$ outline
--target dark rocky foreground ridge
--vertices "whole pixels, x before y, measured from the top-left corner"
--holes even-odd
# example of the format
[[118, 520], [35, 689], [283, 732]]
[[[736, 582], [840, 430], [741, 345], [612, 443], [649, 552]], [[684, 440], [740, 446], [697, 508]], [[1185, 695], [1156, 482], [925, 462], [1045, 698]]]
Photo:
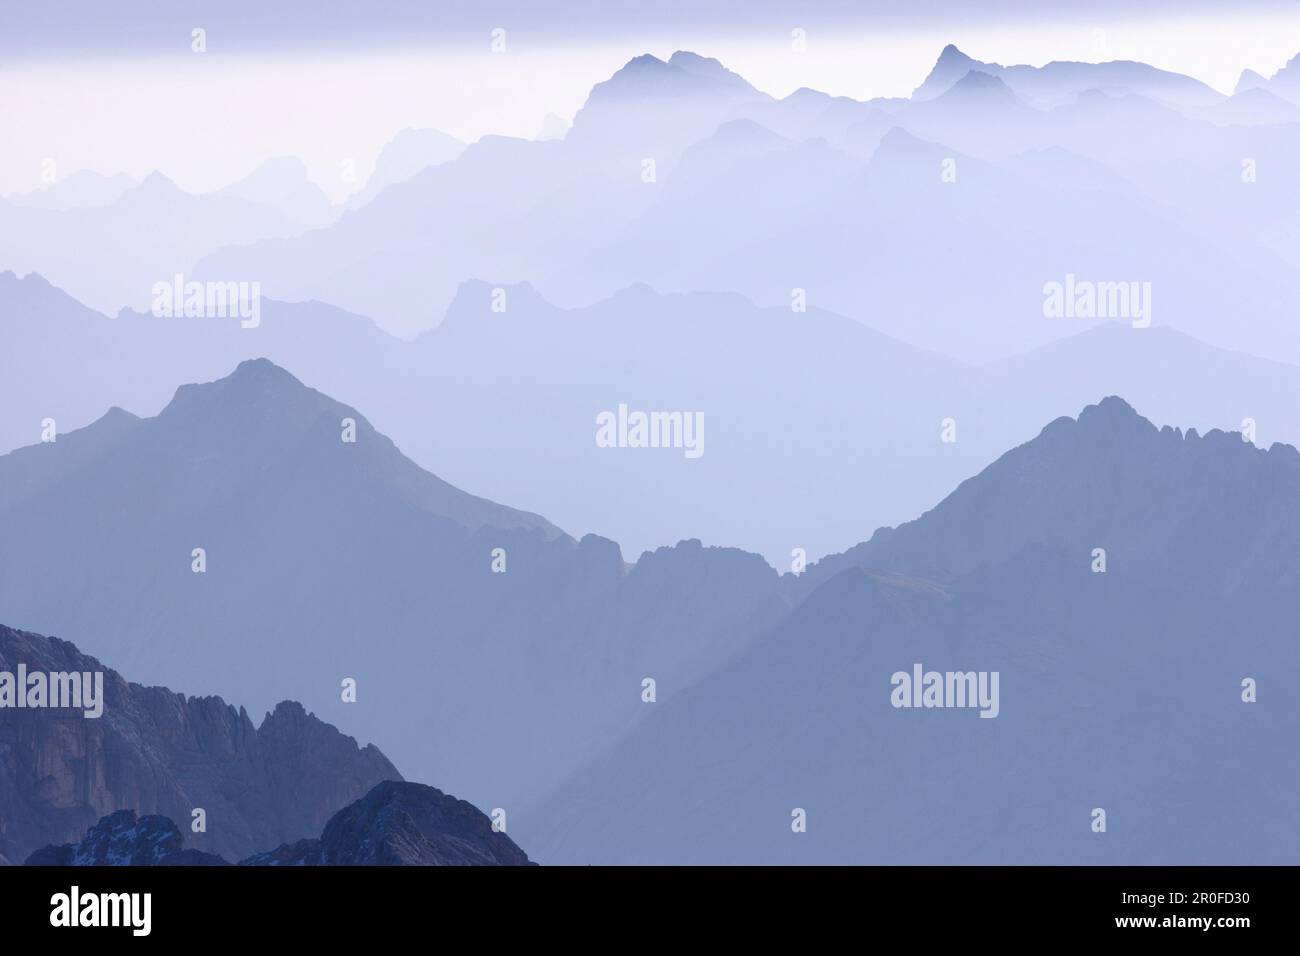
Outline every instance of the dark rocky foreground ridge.
[[404, 781], [384, 781], [359, 800], [339, 811], [327, 824], [319, 839], [302, 840], [242, 861], [242, 865], [380, 865], [387, 866], [462, 865], [531, 865], [527, 855], [503, 832], [495, 832], [488, 817], [471, 804], [428, 786]]
[[[526, 854], [503, 832], [495, 832], [488, 817], [472, 805], [428, 786], [402, 781], [385, 781], [332, 817], [319, 838], [305, 839], [242, 860], [244, 866], [346, 866], [531, 865]], [[190, 866], [227, 865], [221, 857], [182, 847], [182, 835], [174, 823], [161, 815], [138, 817], [129, 809], [103, 817], [78, 843], [44, 847], [28, 857], [25, 866]]]
[[[399, 772], [374, 745], [362, 747], [294, 702], [282, 702], [256, 727], [246, 711], [216, 697], [190, 698], [167, 689], [130, 683], [66, 641], [0, 626], [0, 671], [15, 672], [20, 662], [33, 671], [104, 672], [103, 716], [87, 719], [79, 709], [0, 709], [0, 863], [18, 863], [39, 847], [76, 839], [97, 821], [95, 846], [117, 845], [106, 834], [131, 825], [157, 836], [157, 815], [189, 825], [195, 808], [206, 811], [206, 832], [189, 834], [194, 850], [238, 859], [318, 832], [337, 810], [371, 790], [380, 781], [401, 779]], [[125, 807], [146, 815], [137, 822], [113, 813]], [[179, 852], [179, 841], [156, 843]]]
[[49, 845], [32, 853], [25, 862], [25, 866], [164, 866], [179, 865], [194, 866], [225, 865], [227, 861], [216, 855], [182, 847], [183, 838], [175, 823], [165, 817], [157, 815], [138, 816], [133, 810], [120, 810], [104, 817], [76, 844]]

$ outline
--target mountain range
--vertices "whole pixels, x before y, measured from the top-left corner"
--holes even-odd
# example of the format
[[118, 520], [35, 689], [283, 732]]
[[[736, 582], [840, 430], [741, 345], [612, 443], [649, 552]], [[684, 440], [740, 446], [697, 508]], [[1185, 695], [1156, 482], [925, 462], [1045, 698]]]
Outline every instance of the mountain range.
[[761, 91], [717, 60], [682, 50], [665, 60], [641, 54], [595, 85], [567, 133], [530, 140], [488, 135], [468, 145], [435, 130], [403, 130], [384, 148], [369, 179], [340, 207], [331, 207], [294, 158], [271, 159], [242, 182], [204, 196], [189, 195], [159, 172], [140, 181], [81, 172], [33, 194], [0, 201], [0, 269], [41, 274], [100, 312], [148, 308], [154, 285], [178, 274], [210, 281], [257, 283], [270, 299], [333, 304], [408, 339], [437, 325], [465, 280], [528, 284], [565, 308], [591, 305], [638, 281], [666, 292], [737, 291], [763, 307], [787, 306], [797, 288], [815, 305], [859, 320], [911, 344], [972, 362], [1004, 358], [1072, 334], [1071, 324], [1042, 319], [1042, 285], [1071, 274], [1096, 282], [1151, 282], [1155, 321], [1226, 348], [1300, 362], [1300, 347], [1285, 303], [1296, 300], [1300, 241], [1288, 212], [1300, 203], [1300, 105], [1291, 63], [1273, 77], [1246, 76], [1229, 98], [1191, 78], [1130, 61], [1000, 66], [947, 46], [912, 97], [860, 101], [803, 88], [780, 100]]
[[[681, 692], [519, 820], [531, 851], [547, 863], [940, 864], [1294, 864], [1299, 833], [1293, 809], [1300, 764], [1292, 743], [1300, 726], [1300, 702], [1286, 676], [1300, 663], [1293, 631], [1300, 608], [1300, 455], [1289, 445], [1259, 451], [1232, 434], [1157, 429], [1115, 397], [1054, 422], [919, 517], [805, 573], [793, 609], [731, 663]], [[991, 707], [900, 707], [893, 688], [914, 670], [999, 677]]]
[[[759, 556], [688, 541], [647, 554], [629, 568], [615, 542], [591, 534], [577, 541], [538, 516], [494, 504], [454, 488], [411, 463], [357, 411], [310, 389], [267, 360], [251, 360], [217, 382], [182, 387], [161, 414], [147, 420], [112, 411], [90, 427], [1, 457], [0, 609], [18, 626], [75, 636], [91, 652], [118, 662], [138, 679], [236, 697], [257, 709], [289, 696], [350, 732], [379, 743], [408, 777], [455, 781], [458, 793], [483, 807], [505, 807], [552, 782], [639, 713], [641, 679], [651, 674], [671, 688], [725, 657], [776, 601], [776, 574]], [[355, 702], [343, 701], [342, 684], [355, 680]], [[355, 442], [344, 441], [347, 420], [355, 423]]]
[[[255, 703], [289, 693], [346, 730], [377, 741], [408, 777], [451, 781], [475, 806], [506, 812], [519, 839], [540, 862], [1289, 862], [1300, 704], [1275, 678], [1298, 665], [1290, 628], [1299, 613], [1300, 456], [1290, 444], [1260, 449], [1236, 433], [1157, 428], [1116, 397], [1055, 422], [960, 485], [923, 516], [784, 576], [756, 555], [685, 541], [626, 563], [616, 543], [589, 534], [578, 542], [538, 516], [477, 499], [419, 471], [356, 411], [313, 391], [261, 359], [214, 383], [184, 387], [156, 419], [112, 413], [93, 426], [0, 458], [0, 516], [9, 532], [0, 546], [0, 606], [19, 625], [68, 634], [148, 679], [225, 692]], [[972, 712], [891, 708], [890, 676], [913, 666], [1001, 675], [1002, 699], [993, 721]], [[1108, 838], [1088, 828], [1095, 808], [1113, 814]], [[789, 829], [795, 809], [813, 821], [803, 833]], [[310, 846], [282, 852], [286, 860], [315, 859]], [[356, 443], [341, 440], [343, 419], [356, 421]], [[1245, 680], [1259, 683], [1259, 701], [1243, 699]], [[196, 574], [194, 548], [203, 547], [206, 566]]]
[[[1300, 563], [1300, 342], [1294, 312], [1300, 297], [1300, 66], [1243, 75], [1232, 95], [1142, 62], [999, 64], [947, 46], [911, 97], [858, 100], [803, 88], [779, 99], [697, 52], [636, 56], [593, 86], [571, 124], [550, 116], [535, 140], [402, 129], [383, 150], [346, 201], [332, 205], [295, 156], [273, 157], [230, 186], [197, 196], [166, 177], [77, 173], [0, 207], [0, 473], [0, 864], [66, 865], [987, 864], [1296, 864]], [[102, 714], [14, 703], [12, 673], [103, 672]], [[256, 318], [155, 314], [156, 284], [237, 283], [254, 297]]]
[[681, 50], [666, 61], [644, 54], [595, 86], [565, 139], [540, 142], [486, 136], [456, 157], [393, 186], [329, 229], [213, 252], [195, 270], [209, 279], [258, 278], [272, 298], [323, 301], [366, 316], [406, 338], [434, 326], [465, 278], [504, 284], [526, 281], [565, 308], [588, 305], [637, 280], [666, 292], [733, 291], [763, 306], [788, 306], [797, 288], [815, 305], [861, 320], [908, 343], [971, 361], [1002, 358], [1071, 334], [1070, 325], [1042, 320], [1042, 286], [1070, 273], [1093, 281], [1150, 281], [1156, 321], [1220, 346], [1297, 361], [1300, 349], [1285, 303], [1295, 300], [1300, 250], [1287, 211], [1300, 202], [1300, 125], [1281, 107], [1233, 103], [1197, 81], [1131, 62], [1006, 68], [972, 59], [950, 46], [912, 99], [857, 101], [802, 89], [778, 101], [711, 59]]
[[[545, 515], [578, 538], [591, 532], [619, 541], [628, 557], [690, 537], [760, 552], [771, 565], [787, 569], [796, 546], [814, 557], [845, 549], [875, 528], [908, 520], [1054, 417], [1075, 412], [1101, 394], [1123, 394], [1159, 425], [1240, 430], [1251, 419], [1259, 444], [1300, 441], [1291, 411], [1300, 401], [1300, 371], [1293, 365], [1217, 348], [1166, 326], [1137, 329], [1120, 322], [1080, 323], [1071, 336], [1007, 359], [976, 365], [917, 348], [811, 303], [806, 312], [756, 306], [737, 294], [663, 294], [639, 283], [585, 309], [560, 310], [527, 285], [463, 284], [440, 326], [411, 343], [395, 339], [364, 318], [319, 304], [263, 303], [261, 326], [244, 330], [235, 319], [161, 319], [126, 311], [112, 318], [87, 309], [38, 276], [0, 276], [0, 441], [0, 451], [37, 442], [50, 418], [62, 434], [96, 421], [110, 405], [153, 416], [170, 401], [178, 381], [207, 381], [227, 374], [238, 362], [263, 355], [358, 409], [418, 465], [459, 487]], [[632, 408], [699, 411], [707, 424], [702, 456], [688, 461], [679, 451], [599, 449], [594, 439], [596, 415], [622, 404]], [[836, 467], [770, 467], [773, 448], [791, 462], [834, 462]], [[955, 421], [955, 442], [941, 442], [944, 420]], [[492, 310], [498, 289], [507, 311]]]

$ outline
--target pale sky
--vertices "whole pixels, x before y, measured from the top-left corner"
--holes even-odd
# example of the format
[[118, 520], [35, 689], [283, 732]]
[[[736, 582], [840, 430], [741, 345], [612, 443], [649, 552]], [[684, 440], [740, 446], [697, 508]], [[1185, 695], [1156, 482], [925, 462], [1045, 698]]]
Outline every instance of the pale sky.
[[[470, 141], [486, 133], [533, 137], [550, 111], [572, 119], [591, 88], [637, 54], [649, 52], [664, 58], [680, 48], [715, 57], [765, 91], [781, 97], [803, 85], [860, 99], [908, 94], [922, 80], [948, 41], [979, 60], [1040, 65], [1054, 59], [1087, 60], [1134, 59], [1196, 77], [1228, 93], [1245, 67], [1269, 76], [1300, 51], [1300, 9], [1261, 4], [1232, 13], [1171, 14], [1164, 4], [1099, 4], [1106, 12], [1079, 17], [1057, 3], [1052, 20], [1007, 17], [991, 20], [931, 17], [911, 24], [894, 18], [874, 28], [847, 16], [840, 25], [826, 15], [838, 5], [793, 5], [739, 31], [710, 19], [680, 20], [669, 30], [646, 23], [624, 24], [619, 36], [507, 25], [505, 53], [492, 53], [486, 26], [474, 37], [463, 24], [455, 39], [374, 39], [351, 50], [337, 38], [263, 46], [242, 35], [209, 26], [206, 54], [190, 53], [190, 31], [180, 26], [160, 37], [156, 24], [147, 47], [110, 49], [65, 30], [54, 47], [29, 24], [29, 46], [8, 49], [0, 79], [0, 195], [39, 187], [43, 160], [53, 159], [60, 177], [84, 168], [143, 177], [156, 168], [195, 193], [221, 187], [273, 156], [296, 155], [306, 160], [310, 176], [336, 201], [355, 188], [340, 177], [343, 160], [354, 160], [363, 183], [380, 148], [403, 127], [433, 127]], [[792, 51], [789, 30], [807, 21], [808, 51]], [[1126, 11], [1139, 8], [1158, 11], [1141, 19]]]

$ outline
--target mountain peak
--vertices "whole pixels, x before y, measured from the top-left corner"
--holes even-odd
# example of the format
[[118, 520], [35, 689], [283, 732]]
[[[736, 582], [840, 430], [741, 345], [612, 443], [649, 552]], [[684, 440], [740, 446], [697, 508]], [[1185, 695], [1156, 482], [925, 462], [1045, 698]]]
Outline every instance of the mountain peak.
[[178, 185], [161, 171], [155, 170], [147, 175], [139, 184], [127, 191], [124, 195], [131, 196], [171, 195], [183, 192]]
[[310, 180], [306, 164], [298, 156], [286, 155], [267, 159], [245, 176], [217, 191], [215, 195], [271, 206], [292, 202], [306, 221], [316, 221], [322, 206], [328, 207], [329, 203], [323, 192]]
[[[212, 382], [182, 385], [159, 415], [148, 423], [152, 434], [140, 439], [155, 448], [166, 442], [185, 461], [196, 455], [223, 462], [232, 475], [242, 475], [247, 461], [291, 463], [293, 471], [345, 467], [345, 471], [333, 472], [336, 482], [353, 481], [373, 491], [382, 488], [389, 501], [440, 517], [471, 531], [486, 526], [503, 529], [540, 529], [548, 539], [564, 534], [540, 516], [506, 507], [459, 490], [412, 462], [358, 410], [308, 386], [267, 358], [243, 360], [230, 375]], [[358, 454], [339, 458], [340, 432], [345, 417], [355, 422]], [[491, 311], [490, 287], [481, 282], [477, 316], [466, 316], [464, 323], [502, 318]], [[522, 308], [519, 300], [510, 298], [510, 315]]]
[[242, 360], [230, 375], [220, 381], [277, 381], [282, 383], [300, 386], [303, 384], [290, 373], [267, 358], [263, 357]]
[[462, 280], [447, 308], [441, 323], [434, 329], [424, 333], [425, 337], [487, 319], [506, 320], [521, 314], [532, 315], [541, 310], [551, 311], [555, 308], [528, 282], [498, 283], [477, 279]]
[[634, 57], [608, 79], [594, 86], [583, 109], [595, 104], [616, 102], [625, 98], [636, 99], [647, 96], [676, 98], [720, 94], [729, 99], [759, 96], [758, 91], [737, 74], [727, 69], [716, 59], [703, 57], [688, 51], [678, 51], [666, 62], [648, 53]]
[[996, 76], [978, 69], [971, 69], [955, 84], [949, 92], [957, 90], [996, 90], [1010, 92], [1004, 81]]
[[747, 117], [742, 117], [727, 121], [720, 125], [712, 136], [704, 142], [715, 145], [739, 145], [748, 147], [775, 146], [787, 143], [786, 139], [765, 126]]
[[948, 90], [955, 83], [973, 71], [997, 74], [1002, 73], [1002, 67], [997, 64], [986, 63], [973, 59], [958, 49], [955, 45], [951, 43], [944, 47], [934, 66], [922, 84], [915, 89], [912, 95], [913, 100], [933, 99]]
[[1234, 89], [1234, 95], [1245, 91], [1262, 87], [1267, 83], [1266, 79], [1258, 73], [1249, 69], [1244, 69], [1241, 74], [1237, 83]]
[[668, 63], [649, 53], [633, 56], [614, 76], [624, 73], [661, 73], [668, 67]]
[[135, 423], [141, 421], [140, 417], [116, 405], [110, 407], [94, 424], [108, 423], [112, 424], [119, 423]]
[[934, 163], [944, 158], [961, 156], [949, 148], [937, 143], [922, 139], [902, 127], [892, 127], [884, 134], [868, 162], [872, 168], [890, 170], [907, 174], [918, 174], [924, 169], [927, 176]]
[[1112, 444], [1124, 436], [1138, 437], [1152, 435], [1158, 432], [1156, 426], [1140, 414], [1125, 400], [1112, 394], [1094, 404], [1086, 406], [1077, 417], [1063, 416], [1050, 423], [1042, 429], [1039, 437], [1047, 446], [1059, 439], [1074, 445], [1080, 441], [1089, 446], [1099, 443]]
[[[1263, 532], [1270, 515], [1282, 513], [1274, 503], [1293, 500], [1300, 483], [1300, 457], [1291, 446], [1276, 446], [1265, 453], [1233, 432], [1158, 427], [1114, 394], [1084, 408], [1077, 418], [1065, 416], [1052, 421], [1032, 440], [1005, 453], [977, 475], [966, 480], [929, 512], [825, 563], [820, 579], [850, 563], [924, 575], [942, 581], [1012, 560], [1028, 546], [1043, 546], [1059, 554], [1088, 555], [1095, 546], [1126, 556], [1126, 574], [1173, 589], [1288, 589], [1278, 544], [1286, 536]], [[1191, 555], [1205, 551], [1226, 526], [1250, 543], [1250, 574], [1224, 576], [1220, 567], [1197, 565]], [[1288, 529], [1295, 526], [1294, 510], [1287, 510]]]
[[696, 76], [709, 79], [735, 88], [748, 93], [757, 93], [756, 89], [740, 75], [726, 68], [718, 59], [699, 55], [693, 52], [679, 50], [670, 57], [668, 64]]
[[972, 68], [934, 100], [937, 102], [970, 105], [986, 104], [992, 107], [1005, 106], [1015, 107], [1022, 105], [1020, 100], [1002, 78], [981, 68]]
[[245, 865], [531, 865], [527, 856], [505, 833], [495, 830], [491, 820], [473, 805], [427, 785], [401, 781], [384, 781], [374, 786], [365, 796], [344, 808], [330, 819], [318, 840], [303, 840], [242, 861]]
[[[352, 411], [327, 396], [305, 385], [290, 373], [267, 358], [244, 359], [228, 376], [206, 383], [184, 384], [177, 389], [171, 401], [159, 414], [156, 421], [160, 423], [180, 424], [182, 434], [194, 433], [195, 439], [219, 421], [242, 422], [244, 427], [269, 430], [267, 435], [285, 427], [305, 428], [314, 426], [321, 414], [327, 410], [341, 415]], [[274, 409], [274, 422], [267, 413]], [[359, 414], [353, 413], [359, 422], [364, 421]]]
[[936, 64], [975, 63], [973, 59], [964, 53], [954, 43], [950, 43], [944, 46], [938, 59]]
[[727, 72], [719, 60], [709, 57], [704, 57], [691, 51], [679, 50], [672, 54], [667, 62], [672, 65], [685, 69], [700, 69], [712, 72], [717, 71]]
[[1129, 403], [1119, 396], [1112, 395], [1104, 397], [1098, 404], [1087, 406], [1080, 414], [1079, 421], [1092, 420], [1111, 422], [1130, 420], [1141, 420], [1145, 421]]

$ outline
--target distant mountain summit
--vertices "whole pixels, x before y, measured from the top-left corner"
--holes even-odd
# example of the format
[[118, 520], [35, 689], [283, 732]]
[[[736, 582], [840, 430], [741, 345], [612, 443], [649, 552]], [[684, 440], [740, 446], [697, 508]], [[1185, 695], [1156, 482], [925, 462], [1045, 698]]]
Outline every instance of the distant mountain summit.
[[[127, 484], [134, 484], [169, 458], [168, 469], [194, 467], [195, 459], [171, 455], [219, 437], [223, 447], [205, 447], [203, 470], [218, 484], [237, 481], [250, 467], [309, 468], [303, 455], [322, 465], [321, 458], [351, 449], [342, 441], [347, 420], [356, 423], [355, 457], [335, 458], [355, 480], [359, 472], [383, 481], [393, 495], [414, 507], [473, 531], [486, 525], [502, 528], [536, 529], [551, 539], [564, 533], [539, 516], [508, 508], [461, 491], [416, 466], [387, 438], [375, 431], [361, 413], [302, 384], [290, 373], [266, 359], [251, 359], [241, 362], [231, 374], [210, 383], [182, 385], [157, 418], [128, 420], [124, 413], [106, 416], [69, 439], [80, 448], [102, 447], [106, 454], [98, 462]], [[0, 459], [0, 508], [16, 503], [25, 493], [40, 493], [55, 467], [73, 468], [75, 464], [52, 443], [32, 446]], [[298, 480], [310, 481], [310, 470], [299, 473]], [[105, 433], [111, 431], [117, 441], [107, 443]]]
[[1060, 104], [1085, 90], [1097, 88], [1117, 88], [1124, 89], [1178, 106], [1210, 106], [1222, 101], [1223, 96], [1199, 80], [1132, 61], [1114, 61], [1095, 63], [1052, 61], [1041, 67], [1022, 65], [1009, 66], [976, 60], [950, 44], [945, 46], [931, 71], [922, 84], [913, 91], [912, 99], [917, 101], [937, 98], [973, 71], [1001, 78], [1010, 89], [1033, 105], [1042, 108]]
[[389, 186], [409, 180], [430, 167], [449, 162], [460, 156], [466, 148], [465, 143], [436, 129], [407, 128], [400, 131], [380, 152], [371, 175], [362, 188], [347, 198], [344, 205], [348, 209], [360, 208]]
[[923, 83], [912, 92], [913, 100], [932, 99], [944, 93], [964, 77], [975, 71], [988, 75], [998, 75], [1003, 69], [999, 64], [985, 63], [974, 59], [961, 51], [953, 44], [949, 44], [944, 47], [930, 72]]
[[1062, 417], [1048, 424], [1036, 438], [1007, 452], [919, 518], [892, 529], [881, 529], [868, 541], [811, 569], [810, 582], [850, 565], [914, 573], [941, 580], [1002, 564], [1032, 546], [1044, 546], [1086, 562], [1094, 547], [1107, 549], [1111, 573], [1171, 591], [1280, 597], [1300, 593], [1300, 578], [1291, 543], [1300, 539], [1300, 453], [1291, 445], [1275, 444], [1266, 451], [1244, 440], [1240, 433], [1157, 428], [1123, 400], [1112, 395], [1084, 409], [1077, 418]]
[[971, 70], [936, 98], [940, 101], [966, 104], [972, 106], [986, 107], [996, 104], [1004, 106], [1010, 104], [1023, 108], [1023, 105], [1001, 77], [984, 72], [977, 68]]
[[1234, 94], [1236, 94], [1263, 87], [1267, 84], [1266, 78], [1253, 70], [1245, 69], [1242, 72], [1234, 89]]
[[1293, 105], [1300, 105], [1300, 54], [1297, 54], [1270, 77], [1266, 78], [1257, 72], [1248, 69], [1243, 71], [1233, 92], [1237, 94], [1253, 90], [1265, 90], [1288, 101]]
[[333, 219], [334, 211], [326, 194], [309, 179], [305, 163], [295, 155], [268, 159], [243, 178], [217, 191], [215, 195], [236, 198], [276, 210], [277, 215], [310, 226], [324, 226]]
[[690, 51], [677, 51], [668, 59], [668, 65], [684, 71], [692, 75], [730, 88], [740, 94], [746, 96], [765, 97], [759, 91], [740, 75], [728, 69], [716, 58], [702, 56]]
[[599, 104], [629, 97], [715, 95], [750, 97], [766, 97], [740, 76], [725, 68], [717, 59], [704, 57], [688, 51], [678, 51], [666, 62], [650, 54], [642, 54], [631, 59], [607, 80], [597, 84], [591, 92], [588, 104]]
[[576, 117], [566, 142], [593, 146], [631, 156], [658, 156], [665, 166], [687, 145], [713, 132], [719, 124], [733, 117], [742, 105], [775, 102], [719, 62], [687, 51], [677, 51], [667, 62], [647, 53], [633, 58], [606, 80], [596, 84]]

